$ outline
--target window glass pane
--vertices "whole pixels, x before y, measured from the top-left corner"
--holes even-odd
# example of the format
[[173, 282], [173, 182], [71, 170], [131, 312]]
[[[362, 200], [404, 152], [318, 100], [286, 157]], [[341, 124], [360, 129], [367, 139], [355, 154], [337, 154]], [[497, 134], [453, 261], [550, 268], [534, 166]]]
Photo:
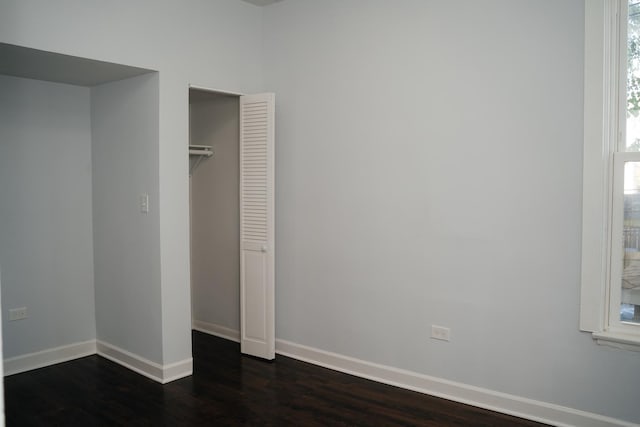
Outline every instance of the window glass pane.
[[620, 320], [640, 324], [640, 161], [630, 161], [625, 163], [624, 172], [624, 224], [623, 228], [624, 238], [624, 251], [621, 295]]
[[627, 100], [626, 143], [626, 151], [640, 151], [640, 0], [628, 0], [627, 53]]

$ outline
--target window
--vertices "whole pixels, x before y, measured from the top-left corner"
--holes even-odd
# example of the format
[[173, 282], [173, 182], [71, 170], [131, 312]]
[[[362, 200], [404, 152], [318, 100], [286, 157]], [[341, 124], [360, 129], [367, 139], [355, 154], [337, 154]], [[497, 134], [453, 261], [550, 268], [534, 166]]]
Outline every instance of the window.
[[585, 126], [583, 185], [583, 235], [581, 311], [580, 326], [582, 330], [591, 332], [599, 343], [640, 351], [640, 0], [586, 0], [585, 5]]

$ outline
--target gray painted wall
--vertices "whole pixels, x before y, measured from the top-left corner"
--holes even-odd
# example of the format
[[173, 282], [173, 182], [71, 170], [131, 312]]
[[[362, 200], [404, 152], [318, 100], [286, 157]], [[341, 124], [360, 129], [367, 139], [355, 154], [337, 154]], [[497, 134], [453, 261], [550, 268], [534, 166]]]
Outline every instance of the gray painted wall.
[[[277, 93], [276, 210], [277, 256], [276, 329], [278, 338], [370, 361], [507, 393], [639, 422], [637, 400], [640, 354], [597, 346], [589, 335], [578, 331], [581, 236], [581, 191], [584, 10], [583, 1], [476, 1], [296, 0], [277, 3], [265, 9], [265, 87]], [[451, 327], [450, 343], [429, 340], [431, 324]]]
[[[0, 42], [156, 70], [160, 72], [159, 138], [154, 149], [158, 155], [159, 197], [156, 207], [161, 213], [158, 233], [160, 256], [160, 277], [153, 271], [134, 273], [144, 277], [144, 283], [160, 280], [159, 295], [148, 296], [160, 303], [160, 322], [162, 357], [161, 363], [168, 364], [191, 358], [191, 326], [189, 274], [189, 197], [188, 159], [185, 148], [188, 142], [188, 84], [244, 93], [256, 92], [262, 85], [261, 56], [262, 8], [236, 0], [163, 2], [151, 0], [136, 1], [116, 0], [108, 3], [96, 1], [72, 0], [61, 4], [43, 0], [3, 0], [0, 4]], [[145, 348], [142, 354], [155, 354], [156, 343], [149, 348]], [[124, 247], [122, 257], [137, 255]]]
[[235, 330], [240, 330], [239, 288], [240, 284], [239, 233], [239, 97], [217, 97], [190, 104], [190, 136], [192, 144], [213, 146], [214, 154], [211, 158], [202, 161], [191, 178], [191, 258], [192, 314], [194, 320], [207, 322]]
[[[93, 281], [92, 218], [90, 93], [88, 88], [4, 76], [0, 76], [0, 190], [0, 264], [2, 268], [2, 304], [4, 351], [5, 358], [95, 339], [95, 314]], [[9, 308], [27, 307], [28, 319], [7, 322]]]
[[[188, 131], [187, 84], [249, 93], [261, 89], [277, 92], [277, 333], [279, 338], [430, 375], [637, 422], [638, 354], [596, 346], [589, 335], [578, 332], [582, 128], [583, 2], [578, 0], [552, 1], [496, 0], [453, 2], [413, 0], [392, 3], [382, 0], [287, 0], [262, 9], [234, 0], [210, 2], [93, 2], [77, 0], [62, 4], [39, 0], [5, 0], [0, 7], [0, 41], [160, 70], [159, 164], [162, 349], [164, 364], [189, 356], [188, 177], [185, 149]], [[453, 328], [451, 343], [434, 342], [427, 338], [432, 322]], [[141, 32], [140, 19], [154, 13]]]
[[[93, 173], [93, 228], [97, 339], [156, 362], [162, 361], [162, 325], [160, 295], [160, 275], [158, 153], [158, 74], [154, 73], [92, 87], [91, 92], [92, 147]], [[149, 194], [149, 213], [141, 213], [139, 199], [140, 194]]]

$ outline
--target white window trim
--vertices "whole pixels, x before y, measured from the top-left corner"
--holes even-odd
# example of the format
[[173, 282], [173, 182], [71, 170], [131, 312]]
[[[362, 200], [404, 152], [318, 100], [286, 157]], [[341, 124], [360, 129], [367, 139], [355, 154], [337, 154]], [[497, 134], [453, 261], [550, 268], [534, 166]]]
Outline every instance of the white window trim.
[[613, 188], [614, 156], [618, 150], [617, 141], [624, 141], [623, 129], [626, 118], [626, 98], [619, 89], [619, 82], [626, 82], [626, 69], [619, 66], [621, 55], [626, 55], [626, 0], [585, 0], [585, 57], [584, 128], [582, 256], [580, 316], [580, 330], [591, 332], [597, 343], [640, 352], [640, 327], [624, 325], [617, 319], [612, 298], [618, 298], [614, 286], [620, 286], [619, 280], [611, 280], [617, 272], [612, 270], [612, 242], [614, 195]]

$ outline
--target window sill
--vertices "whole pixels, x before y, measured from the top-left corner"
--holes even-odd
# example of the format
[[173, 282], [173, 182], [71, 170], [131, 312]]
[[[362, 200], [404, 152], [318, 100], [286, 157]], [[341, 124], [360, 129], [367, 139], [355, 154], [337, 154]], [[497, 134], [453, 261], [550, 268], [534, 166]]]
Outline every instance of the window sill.
[[607, 331], [601, 332], [594, 332], [593, 337], [599, 345], [604, 345], [627, 350], [640, 352], [640, 336], [636, 334], [631, 334]]

